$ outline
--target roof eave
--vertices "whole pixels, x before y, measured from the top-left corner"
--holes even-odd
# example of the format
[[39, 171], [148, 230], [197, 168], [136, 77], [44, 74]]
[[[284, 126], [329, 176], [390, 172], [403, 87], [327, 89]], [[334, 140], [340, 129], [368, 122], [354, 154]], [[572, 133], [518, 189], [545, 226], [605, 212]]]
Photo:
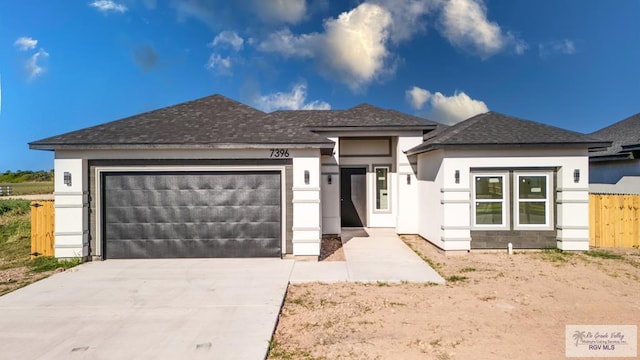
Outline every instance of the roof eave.
[[616, 154], [612, 154], [596, 156], [590, 155], [589, 160], [591, 162], [596, 162], [615, 161], [619, 161], [632, 160], [634, 159], [631, 153], [620, 153]]
[[131, 150], [154, 149], [266, 149], [276, 147], [284, 147], [298, 149], [307, 148], [334, 149], [335, 143], [331, 141], [325, 142], [287, 143], [280, 143], [276, 142], [259, 144], [255, 143], [233, 143], [211, 144], [116, 144], [66, 144], [44, 143], [29, 143], [29, 148], [35, 150], [51, 150], [55, 151], [60, 150]]
[[526, 149], [531, 148], [537, 149], [544, 148], [573, 147], [583, 147], [587, 146], [588, 148], [597, 147], [595, 148], [610, 146], [610, 143], [582, 142], [567, 142], [563, 143], [485, 143], [449, 144], [431, 144], [423, 148], [416, 147], [407, 151], [406, 154], [410, 156], [442, 148], [446, 148], [467, 149], [471, 150], [476, 149], [496, 149], [513, 148], [513, 147]]
[[394, 126], [332, 126], [328, 127], [318, 126], [312, 126], [307, 128], [311, 131], [317, 132], [338, 131], [414, 131], [431, 130], [435, 129], [437, 125], [417, 125], [399, 126]]

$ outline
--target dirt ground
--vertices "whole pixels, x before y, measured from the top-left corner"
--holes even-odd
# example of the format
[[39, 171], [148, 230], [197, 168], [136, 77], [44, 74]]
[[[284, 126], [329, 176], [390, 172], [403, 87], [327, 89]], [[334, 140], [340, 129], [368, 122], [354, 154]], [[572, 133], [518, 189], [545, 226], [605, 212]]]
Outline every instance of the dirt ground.
[[27, 267], [15, 267], [17, 268], [12, 268], [0, 270], [0, 296], [13, 291], [49, 276], [56, 272], [63, 271], [63, 269], [41, 272], [33, 272]]
[[640, 249], [606, 249], [622, 257], [610, 260], [605, 253], [577, 254], [554, 251], [517, 252], [511, 256], [504, 252], [482, 253], [445, 257], [419, 237], [404, 237], [405, 242], [425, 258], [448, 280], [446, 285], [422, 284], [355, 284], [351, 283], [290, 285], [275, 334], [269, 359], [561, 359], [565, 358], [565, 325], [640, 325]]

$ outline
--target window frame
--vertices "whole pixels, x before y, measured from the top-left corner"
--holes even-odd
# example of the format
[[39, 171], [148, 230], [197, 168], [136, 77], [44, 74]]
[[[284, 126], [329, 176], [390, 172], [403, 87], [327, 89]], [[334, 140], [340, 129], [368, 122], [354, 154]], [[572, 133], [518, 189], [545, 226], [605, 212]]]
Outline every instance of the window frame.
[[[510, 177], [508, 172], [496, 172], [492, 173], [488, 172], [476, 172], [471, 174], [472, 178], [472, 201], [471, 205], [472, 221], [472, 229], [477, 230], [509, 230], [511, 221], [510, 216], [511, 212], [510, 207]], [[496, 177], [500, 177], [502, 181], [502, 199], [477, 199], [477, 178], [494, 178]], [[502, 203], [502, 224], [477, 224], [477, 203], [483, 203]]]
[[[373, 203], [373, 207], [374, 213], [389, 213], [392, 211], [391, 206], [391, 165], [374, 165], [373, 168], [374, 184], [373, 188], [374, 192]], [[386, 193], [387, 203], [385, 208], [378, 208], [379, 202], [379, 197], [380, 193], [378, 187], [378, 177], [377, 170], [380, 169], [386, 169]]]
[[[513, 228], [516, 230], [553, 230], [553, 210], [552, 201], [554, 197], [552, 190], [554, 187], [552, 186], [553, 178], [552, 173], [545, 171], [513, 171], [513, 181], [516, 183], [513, 195], [514, 220]], [[520, 191], [521, 177], [525, 177], [530, 176], [546, 177], [546, 197], [543, 199], [520, 199]], [[520, 204], [524, 202], [532, 202], [545, 203], [545, 224], [522, 224], [520, 221]]]

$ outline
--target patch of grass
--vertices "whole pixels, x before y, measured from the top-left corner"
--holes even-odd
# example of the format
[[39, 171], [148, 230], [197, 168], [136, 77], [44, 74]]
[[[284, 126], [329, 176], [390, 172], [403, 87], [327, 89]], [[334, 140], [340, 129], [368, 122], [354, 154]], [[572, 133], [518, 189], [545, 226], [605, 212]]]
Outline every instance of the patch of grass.
[[453, 275], [445, 279], [449, 282], [455, 283], [456, 282], [466, 281], [468, 278], [465, 276]]
[[269, 341], [268, 359], [296, 360], [298, 359], [309, 360], [319, 360], [326, 359], [323, 357], [316, 357], [312, 356], [309, 352], [305, 351], [296, 351], [285, 349], [278, 343], [276, 339], [273, 339]]
[[470, 267], [466, 267], [460, 270], [460, 271], [464, 273], [473, 272], [477, 271], [476, 270], [475, 268]]
[[32, 272], [44, 272], [49, 271], [56, 270], [60, 268], [64, 269], [68, 269], [76, 266], [82, 263], [81, 258], [63, 259], [58, 259], [53, 257], [41, 256], [33, 259], [28, 264]]
[[54, 184], [51, 180], [51, 182], [31, 182], [9, 183], [0, 183], [1, 187], [9, 186], [12, 188], [11, 195], [20, 195], [43, 194], [49, 194], [53, 193], [54, 188]]
[[0, 264], [0, 270], [5, 269], [23, 266], [29, 261], [31, 243], [30, 239], [31, 235], [30, 212], [30, 201], [24, 200], [0, 200]]
[[566, 252], [560, 249], [555, 248], [551, 249], [544, 249], [539, 253], [542, 259], [554, 263], [564, 263], [568, 262], [570, 257], [574, 255], [573, 253]]
[[377, 281], [376, 284], [378, 287], [388, 287], [390, 286], [389, 283], [382, 281]]
[[410, 249], [424, 261], [432, 268], [442, 276], [441, 271], [441, 266], [440, 264], [435, 262], [426, 256], [420, 251], [417, 249], [409, 242], [404, 237], [400, 237]]
[[30, 201], [26, 200], [4, 199], [0, 199], [0, 215], [21, 215], [26, 214], [30, 212]]
[[592, 257], [606, 259], [624, 259], [623, 255], [611, 253], [611, 252], [604, 250], [590, 250], [583, 253], [586, 255]]

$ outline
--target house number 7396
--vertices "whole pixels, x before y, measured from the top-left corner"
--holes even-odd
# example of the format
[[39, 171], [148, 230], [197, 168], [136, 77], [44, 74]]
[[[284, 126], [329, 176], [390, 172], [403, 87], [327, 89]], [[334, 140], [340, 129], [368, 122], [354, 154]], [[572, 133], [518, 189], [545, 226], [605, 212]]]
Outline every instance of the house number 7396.
[[287, 158], [291, 155], [289, 155], [289, 151], [288, 149], [278, 148], [274, 148], [270, 149], [271, 152], [270, 157], [275, 158]]

